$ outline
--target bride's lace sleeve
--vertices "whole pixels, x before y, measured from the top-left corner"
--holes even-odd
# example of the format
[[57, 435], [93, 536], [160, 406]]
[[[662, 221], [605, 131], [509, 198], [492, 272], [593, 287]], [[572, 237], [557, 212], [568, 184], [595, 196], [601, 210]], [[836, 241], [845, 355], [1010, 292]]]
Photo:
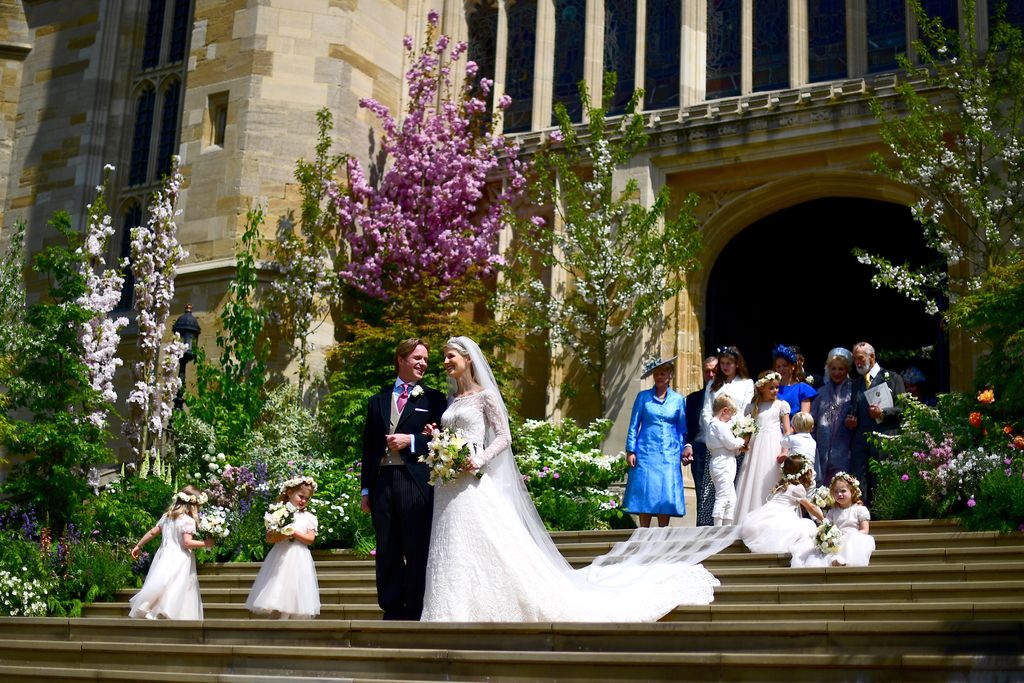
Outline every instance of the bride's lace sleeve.
[[484, 391], [482, 395], [482, 409], [487, 430], [494, 435], [492, 440], [483, 450], [476, 453], [472, 458], [473, 464], [479, 468], [511, 445], [511, 438], [508, 428], [508, 422], [494, 395], [491, 391]]

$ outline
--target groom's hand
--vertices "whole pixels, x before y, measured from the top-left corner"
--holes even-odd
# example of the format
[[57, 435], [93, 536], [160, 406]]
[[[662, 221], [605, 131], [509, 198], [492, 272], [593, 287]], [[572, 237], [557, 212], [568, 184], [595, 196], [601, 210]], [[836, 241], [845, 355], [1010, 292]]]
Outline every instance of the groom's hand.
[[409, 447], [412, 441], [412, 436], [408, 434], [395, 433], [397, 434], [391, 434], [386, 437], [387, 446], [391, 451], [399, 452]]
[[369, 514], [371, 511], [369, 499], [369, 495], [362, 495], [360, 503], [361, 510], [365, 513]]

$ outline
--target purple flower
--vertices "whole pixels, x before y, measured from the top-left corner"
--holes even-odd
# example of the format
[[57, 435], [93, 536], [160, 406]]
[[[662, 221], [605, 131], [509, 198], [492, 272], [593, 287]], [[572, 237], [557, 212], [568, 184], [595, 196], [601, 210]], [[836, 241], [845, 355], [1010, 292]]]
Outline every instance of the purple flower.
[[972, 495], [968, 500], [966, 504], [968, 508], [974, 508], [977, 504], [975, 499]]
[[564, 141], [564, 136], [561, 130], [555, 130], [550, 132], [548, 137], [551, 141], [555, 143], [559, 143]]
[[558, 472], [554, 472], [552, 476], [554, 479], [558, 479], [560, 478], [560, 474]]
[[901, 477], [901, 480], [905, 482], [909, 480], [909, 478], [910, 478], [908, 474], [904, 473]]

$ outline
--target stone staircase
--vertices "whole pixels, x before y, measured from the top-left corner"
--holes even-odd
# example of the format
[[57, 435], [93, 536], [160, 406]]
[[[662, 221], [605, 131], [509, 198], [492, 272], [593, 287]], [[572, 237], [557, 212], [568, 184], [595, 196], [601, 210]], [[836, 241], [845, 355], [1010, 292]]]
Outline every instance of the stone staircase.
[[[316, 552], [323, 607], [320, 620], [280, 622], [250, 618], [243, 605], [259, 564], [206, 565], [200, 571], [206, 618], [204, 622], [134, 621], [126, 618], [131, 590], [121, 591], [116, 602], [90, 605], [81, 619], [0, 618], [0, 681], [142, 680], [241, 683], [251, 681], [399, 681], [766, 680], [793, 681], [1024, 681], [1024, 534], [966, 533], [950, 522], [928, 521], [873, 522], [877, 548], [870, 567], [790, 569], [787, 555], [750, 554], [738, 543], [704, 562], [722, 583], [711, 606], [680, 607], [655, 624], [426, 624], [381, 621], [375, 598], [372, 562], [343, 553]], [[575, 532], [554, 534], [560, 549], [574, 564], [583, 565], [629, 534], [622, 532]]]

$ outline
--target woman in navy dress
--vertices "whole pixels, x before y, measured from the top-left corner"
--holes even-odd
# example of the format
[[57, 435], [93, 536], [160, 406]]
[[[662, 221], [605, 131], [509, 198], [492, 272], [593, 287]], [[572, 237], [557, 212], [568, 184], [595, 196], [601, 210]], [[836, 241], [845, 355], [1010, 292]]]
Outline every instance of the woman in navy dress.
[[673, 358], [666, 360], [657, 359], [645, 362], [641, 379], [653, 375], [654, 387], [639, 393], [634, 401], [626, 444], [626, 454], [629, 470], [623, 505], [625, 509], [639, 516], [640, 526], [649, 527], [653, 516], [657, 516], [660, 526], [667, 526], [670, 516], [682, 516], [686, 514], [681, 463], [687, 464], [692, 457], [692, 449], [686, 441], [685, 397], [671, 389], [670, 384], [674, 371]]
[[778, 399], [786, 401], [790, 407], [790, 418], [798, 412], [811, 412], [811, 403], [817, 392], [812, 386], [804, 381], [803, 371], [798, 364], [797, 354], [791, 346], [779, 345], [773, 351], [773, 368], [781, 377]]

